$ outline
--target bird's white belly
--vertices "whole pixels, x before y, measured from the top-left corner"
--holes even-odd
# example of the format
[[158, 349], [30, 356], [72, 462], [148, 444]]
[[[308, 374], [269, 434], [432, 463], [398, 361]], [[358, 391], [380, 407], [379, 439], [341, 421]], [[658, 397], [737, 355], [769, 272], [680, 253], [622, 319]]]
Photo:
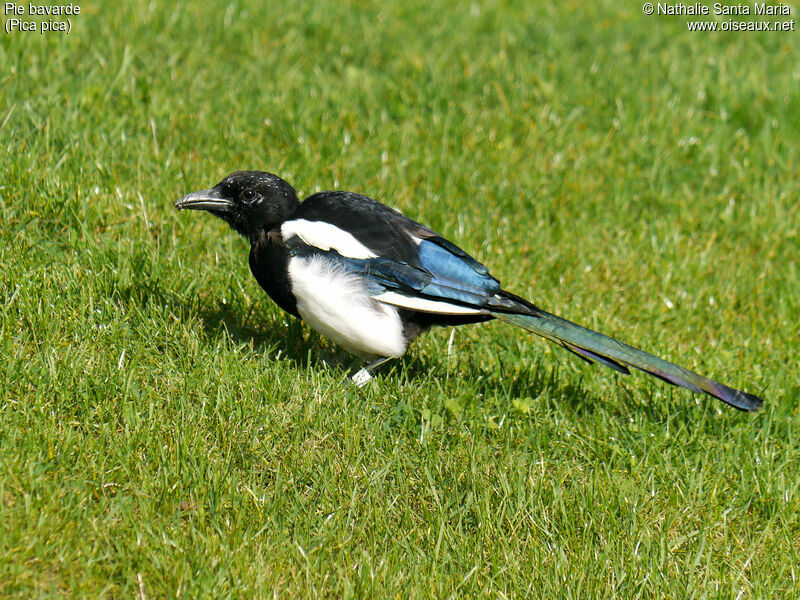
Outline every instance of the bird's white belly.
[[374, 300], [366, 291], [359, 276], [351, 273], [321, 257], [292, 257], [288, 265], [288, 272], [299, 315], [310, 326], [329, 339], [355, 354], [382, 357], [397, 357], [404, 353], [408, 344], [403, 333], [403, 326], [396, 308]]

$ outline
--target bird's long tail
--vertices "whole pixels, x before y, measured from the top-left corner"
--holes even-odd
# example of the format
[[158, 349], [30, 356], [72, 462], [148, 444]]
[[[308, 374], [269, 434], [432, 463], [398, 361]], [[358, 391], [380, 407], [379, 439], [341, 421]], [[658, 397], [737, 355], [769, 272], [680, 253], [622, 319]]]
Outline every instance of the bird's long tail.
[[[697, 393], [707, 393], [740, 410], [755, 411], [762, 406], [763, 400], [757, 396], [729, 387], [604, 335], [548, 313], [512, 294], [503, 291], [505, 310], [492, 313], [498, 319], [526, 329], [558, 344], [589, 362], [598, 362], [624, 374], [630, 373], [627, 367], [634, 367], [669, 383], [686, 388]], [[517, 305], [520, 311], [506, 312], [512, 303]]]

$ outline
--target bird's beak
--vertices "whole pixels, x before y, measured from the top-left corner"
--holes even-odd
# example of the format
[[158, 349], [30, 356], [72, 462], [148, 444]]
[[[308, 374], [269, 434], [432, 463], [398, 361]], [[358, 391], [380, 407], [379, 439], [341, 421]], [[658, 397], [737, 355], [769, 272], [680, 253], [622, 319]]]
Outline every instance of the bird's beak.
[[220, 192], [214, 188], [211, 188], [191, 193], [181, 198], [174, 203], [175, 207], [179, 210], [187, 209], [198, 210], [206, 210], [219, 213], [229, 212], [234, 205], [231, 201], [222, 196]]

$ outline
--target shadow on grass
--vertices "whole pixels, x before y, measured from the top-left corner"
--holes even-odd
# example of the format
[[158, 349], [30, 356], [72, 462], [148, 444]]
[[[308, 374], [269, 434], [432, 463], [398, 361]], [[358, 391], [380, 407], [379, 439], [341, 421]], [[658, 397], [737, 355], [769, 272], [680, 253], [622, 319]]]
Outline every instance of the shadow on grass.
[[[508, 365], [501, 363], [494, 368], [484, 365], [477, 351], [469, 357], [466, 368], [453, 371], [447, 366], [447, 357], [428, 357], [414, 352], [413, 347], [410, 352], [383, 365], [377, 372], [377, 376], [388, 379], [401, 379], [412, 385], [429, 380], [432, 373], [438, 373], [446, 380], [440, 391], [451, 396], [464, 396], [463, 390], [467, 389], [476, 402], [492, 397], [505, 397], [510, 401], [527, 397], [536, 398], [543, 397], [543, 401], [578, 415], [593, 413], [599, 409], [608, 410], [609, 404], [590, 392], [583, 384], [583, 376], [575, 383], [575, 373], [568, 373], [559, 363], [554, 366], [546, 359], [538, 359], [528, 368], [520, 364]], [[192, 313], [200, 319], [210, 339], [229, 338], [238, 343], [248, 345], [256, 351], [269, 355], [270, 360], [289, 360], [292, 366], [303, 370], [329, 368], [333, 373], [352, 375], [367, 362], [348, 353], [305, 325], [297, 318], [286, 315], [274, 319], [264, 318], [252, 319], [252, 314], [245, 314], [230, 305], [220, 304], [216, 306], [202, 306]], [[599, 376], [603, 375], [600, 370], [588, 368]]]
[[308, 348], [319, 345], [317, 340], [306, 340], [303, 334], [303, 329], [300, 321], [288, 315], [285, 319], [273, 319], [263, 317], [250, 320], [253, 314], [243, 315], [239, 309], [219, 302], [216, 306], [200, 305], [192, 314], [200, 320], [207, 336], [211, 339], [227, 338], [239, 344], [249, 345], [255, 352], [264, 353], [281, 349], [281, 355], [301, 366], [307, 367], [309, 363]]
[[[449, 358], [445, 356], [430, 358], [411, 352], [396, 361], [389, 363], [382, 372], [383, 377], [393, 377], [410, 382], [430, 380], [432, 376], [437, 378], [436, 390], [446, 397], [460, 398], [476, 404], [499, 399], [506, 400], [511, 411], [513, 401], [529, 398], [537, 408], [556, 408], [578, 415], [608, 410], [609, 404], [583, 384], [583, 374], [578, 375], [563, 368], [562, 363], [543, 357], [536, 358], [532, 363], [523, 363], [510, 354], [506, 359], [501, 349], [496, 364], [487, 364], [479, 349], [467, 350], [465, 359], [459, 360], [457, 365], [451, 367]], [[564, 361], [571, 360], [568, 355]]]
[[[612, 403], [597, 395], [583, 385], [583, 377], [616, 377], [603, 369], [586, 365], [576, 382], [576, 374], [560, 366], [572, 359], [568, 355], [555, 363], [556, 357], [538, 357], [530, 364], [521, 363], [512, 356], [500, 357], [495, 365], [487, 365], [476, 348], [456, 369], [449, 367], [447, 357], [428, 357], [415, 353], [413, 349], [410, 353], [383, 366], [378, 372], [380, 377], [402, 379], [411, 384], [430, 380], [432, 373], [438, 377], [440, 393], [451, 396], [474, 397], [476, 402], [489, 398], [505, 398], [509, 401], [529, 397], [550, 407], [558, 407], [576, 415], [592, 414], [600, 410], [624, 413], [634, 408], [648, 410], [655, 419], [664, 419], [664, 411], [633, 400], [629, 394], [619, 393]], [[266, 300], [257, 302], [247, 311], [236, 303], [209, 303], [201, 298], [188, 301], [185, 296], [163, 287], [156, 278], [145, 283], [118, 288], [114, 293], [121, 301], [146, 311], [148, 306], [159, 305], [181, 321], [199, 321], [209, 341], [229, 340], [244, 345], [272, 360], [290, 361], [292, 367], [304, 370], [325, 368], [335, 372], [352, 374], [365, 363], [331, 343], [290, 315], [273, 316], [275, 310], [265, 311]]]
[[[303, 369], [318, 368], [324, 365], [350, 375], [371, 361], [358, 358], [332, 343], [312, 329], [304, 325], [300, 319], [289, 315], [284, 315], [275, 320], [259, 319], [254, 322], [248, 321], [252, 315], [244, 315], [235, 308], [221, 304], [215, 307], [200, 307], [195, 314], [200, 318], [209, 337], [218, 338], [225, 335], [238, 343], [247, 344], [257, 351], [265, 352], [269, 351], [273, 360], [276, 349], [281, 351], [280, 360], [290, 360], [293, 364]], [[410, 381], [425, 378], [436, 364], [422, 357], [407, 354], [401, 358], [390, 361], [381, 367], [377, 372], [386, 377], [395, 369], [398, 376], [401, 372]]]

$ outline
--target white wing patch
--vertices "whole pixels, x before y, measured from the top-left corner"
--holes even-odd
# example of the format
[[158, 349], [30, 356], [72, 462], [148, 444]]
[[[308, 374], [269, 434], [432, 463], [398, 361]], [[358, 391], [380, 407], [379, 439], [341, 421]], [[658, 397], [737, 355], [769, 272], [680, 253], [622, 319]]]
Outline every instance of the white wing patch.
[[324, 257], [315, 256], [308, 258], [294, 257], [289, 260], [288, 269], [292, 292], [296, 299], [298, 313], [307, 324], [335, 343], [356, 354], [376, 357], [397, 357], [405, 353], [408, 343], [403, 334], [403, 327], [397, 309], [387, 304], [377, 302], [368, 294], [360, 277], [347, 271]]
[[373, 258], [377, 256], [351, 234], [329, 223], [318, 221], [309, 221], [302, 218], [284, 222], [281, 228], [281, 233], [284, 240], [296, 235], [307, 244], [325, 251], [334, 250], [343, 256], [358, 259]]
[[466, 315], [489, 314], [487, 310], [466, 307], [446, 302], [423, 298], [411, 297], [395, 292], [385, 292], [374, 297], [375, 300], [383, 303], [423, 312], [450, 315]]

